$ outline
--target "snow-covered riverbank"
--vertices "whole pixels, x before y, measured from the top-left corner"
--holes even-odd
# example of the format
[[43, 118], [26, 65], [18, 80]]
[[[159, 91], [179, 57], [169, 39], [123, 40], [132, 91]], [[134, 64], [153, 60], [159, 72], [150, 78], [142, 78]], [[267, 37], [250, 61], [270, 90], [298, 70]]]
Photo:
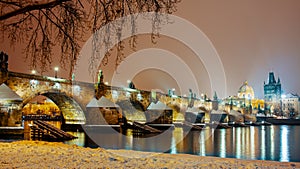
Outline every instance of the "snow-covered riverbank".
[[133, 151], [129, 150], [107, 150], [99, 148], [95, 149], [81, 147], [74, 145], [68, 145], [61, 143], [34, 141], [16, 141], [18, 142], [6, 143], [0, 143], [0, 168], [180, 168], [241, 168], [300, 168], [300, 163], [288, 162], [290, 163], [269, 161], [251, 160], [242, 160], [225, 158], [209, 157], [205, 157], [192, 155], [178, 154], [165, 154]]

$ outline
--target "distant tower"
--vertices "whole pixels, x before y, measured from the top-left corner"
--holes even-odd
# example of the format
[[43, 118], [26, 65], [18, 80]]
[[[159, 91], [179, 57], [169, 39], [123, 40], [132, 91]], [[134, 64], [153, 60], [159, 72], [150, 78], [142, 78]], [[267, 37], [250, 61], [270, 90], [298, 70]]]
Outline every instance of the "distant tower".
[[216, 91], [215, 90], [212, 102], [212, 109], [214, 110], [218, 110], [218, 99]]
[[270, 72], [269, 75], [269, 79], [267, 84], [264, 84], [264, 97], [265, 101], [270, 102], [276, 102], [280, 101], [281, 97], [281, 84], [280, 79], [279, 77], [277, 82], [276, 83], [275, 77], [273, 72]]
[[276, 83], [275, 77], [273, 72], [269, 72], [268, 82], [267, 85], [264, 81], [264, 99], [267, 107], [265, 108], [271, 108], [273, 105], [273, 108], [280, 108], [281, 94], [281, 84], [280, 79], [278, 76], [278, 80]]

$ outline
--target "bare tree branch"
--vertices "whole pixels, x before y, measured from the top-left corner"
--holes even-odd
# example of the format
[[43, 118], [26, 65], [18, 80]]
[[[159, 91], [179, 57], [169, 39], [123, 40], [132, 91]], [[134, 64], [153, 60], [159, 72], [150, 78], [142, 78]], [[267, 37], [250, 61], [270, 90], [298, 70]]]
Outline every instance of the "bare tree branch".
[[[172, 13], [176, 11], [176, 6], [181, 0], [84, 0], [0, 0], [0, 31], [4, 34], [0, 36], [9, 38], [12, 45], [16, 44], [17, 42], [26, 43], [27, 45], [25, 49], [26, 58], [30, 60], [30, 67], [35, 68], [39, 67], [42, 72], [47, 71], [52, 62], [53, 58], [58, 56], [53, 56], [52, 49], [55, 47], [60, 47], [60, 65], [70, 71], [69, 77], [71, 77], [72, 72], [79, 57], [80, 45], [84, 40], [86, 31], [90, 31], [93, 35], [93, 54], [90, 63], [90, 70], [98, 69], [99, 64], [95, 62], [100, 52], [105, 54], [101, 64], [106, 64], [111, 56], [111, 46], [112, 40], [118, 40], [119, 42], [116, 46], [117, 51], [116, 55], [117, 57], [115, 61], [116, 67], [123, 61], [124, 57], [123, 51], [125, 46], [121, 39], [125, 20], [121, 20], [113, 24], [110, 22], [129, 15], [131, 26], [131, 36], [129, 41], [130, 47], [134, 50], [137, 44], [137, 36], [135, 34], [137, 30], [136, 18], [132, 15], [144, 12], [158, 12], [152, 19], [152, 32], [151, 39], [154, 44], [159, 36], [160, 25], [163, 21], [159, 13]], [[99, 35], [97, 31], [107, 24], [107, 26], [103, 34]], [[99, 44], [99, 38], [103, 39], [104, 44]], [[102, 45], [105, 51], [100, 51]]]
[[[19, 9], [6, 13], [0, 16], [0, 21], [3, 20], [8, 19], [12, 17], [17, 16], [21, 14], [35, 10], [39, 10], [43, 9], [52, 8], [63, 3], [63, 2], [72, 1], [70, 0], [54, 0], [56, 1], [51, 1], [46, 3], [36, 4], [31, 4], [27, 6], [19, 8]], [[15, 3], [12, 4], [16, 5]], [[3, 3], [2, 1], [1, 3]]]

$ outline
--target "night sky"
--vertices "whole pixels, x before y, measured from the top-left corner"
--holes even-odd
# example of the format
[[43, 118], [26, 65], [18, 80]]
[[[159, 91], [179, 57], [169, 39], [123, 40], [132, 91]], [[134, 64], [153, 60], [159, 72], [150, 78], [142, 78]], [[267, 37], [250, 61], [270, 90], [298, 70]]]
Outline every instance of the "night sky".
[[[240, 87], [246, 79], [254, 89], [257, 97], [261, 98], [263, 95], [263, 82], [268, 80], [268, 71], [274, 71], [277, 80], [279, 75], [281, 79], [283, 92], [288, 93], [300, 93], [300, 28], [300, 0], [228, 0], [224, 1], [216, 0], [198, 0], [196, 1], [182, 1], [178, 6], [178, 11], [174, 14], [185, 19], [197, 26], [208, 38], [215, 48], [221, 60], [224, 67], [227, 83], [227, 95], [235, 95]], [[211, 91], [208, 74], [200, 60], [195, 61], [196, 55], [184, 45], [177, 41], [166, 37], [161, 37], [156, 45], [151, 44], [149, 37], [141, 36], [138, 42], [138, 49], [155, 48], [163, 49], [171, 52], [183, 59], [196, 75], [199, 91], [211, 95]], [[167, 73], [156, 69], [149, 69], [137, 73], [132, 80], [138, 88], [149, 90], [152, 89], [158, 89], [165, 92], [169, 88], [177, 88], [176, 79]], [[8, 42], [2, 42], [0, 49], [9, 55], [9, 70], [19, 72], [30, 73], [29, 64], [24, 62], [24, 55], [22, 52], [23, 44], [17, 44], [13, 49]], [[108, 65], [100, 68], [104, 70], [105, 80], [111, 83], [111, 76], [113, 71], [114, 65], [111, 60]], [[188, 81], [186, 86], [182, 87], [181, 94], [187, 94], [189, 86]], [[125, 61], [135, 54], [134, 52], [125, 52], [128, 56]], [[59, 75], [63, 77], [66, 71], [60, 70]], [[46, 75], [54, 75], [54, 71], [50, 70]], [[54, 62], [52, 66], [53, 67], [59, 64]]]

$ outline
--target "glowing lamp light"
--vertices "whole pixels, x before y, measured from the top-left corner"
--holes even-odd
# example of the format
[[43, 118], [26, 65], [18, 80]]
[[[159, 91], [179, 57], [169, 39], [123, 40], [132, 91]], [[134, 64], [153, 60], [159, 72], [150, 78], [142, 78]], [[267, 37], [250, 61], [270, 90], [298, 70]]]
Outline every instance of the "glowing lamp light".
[[36, 74], [36, 70], [32, 70], [31, 73], [32, 74]]
[[59, 69], [58, 67], [54, 67], [55, 74], [55, 78], [57, 78], [57, 73]]
[[130, 82], [131, 84], [131, 80], [127, 80], [128, 85]]
[[109, 83], [107, 82], [103, 83], [106, 85], [109, 85]]

